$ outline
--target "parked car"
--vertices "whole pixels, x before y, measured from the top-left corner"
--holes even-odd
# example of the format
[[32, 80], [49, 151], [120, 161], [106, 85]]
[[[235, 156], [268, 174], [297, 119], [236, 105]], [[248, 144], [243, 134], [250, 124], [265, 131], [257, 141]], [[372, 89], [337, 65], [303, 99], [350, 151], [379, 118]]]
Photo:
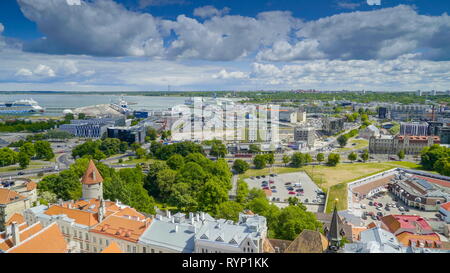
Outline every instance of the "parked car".
[[262, 178], [260, 176], [256, 176], [257, 180], [258, 179]]
[[381, 217], [383, 216], [383, 213], [382, 212], [378, 212], [377, 215]]
[[404, 207], [401, 206], [397, 209], [400, 209], [398, 210], [402, 212], [405, 211]]
[[264, 178], [267, 176], [263, 175], [260, 177]]
[[272, 184], [276, 183], [272, 180], [269, 180], [270, 185], [271, 184]]
[[269, 188], [273, 189], [276, 189], [276, 186], [272, 186]]
[[271, 177], [274, 177], [276, 175], [274, 174], [270, 174]]
[[309, 199], [306, 198], [304, 202], [307, 203], [309, 202]]
[[372, 220], [377, 220], [377, 217], [374, 215], [371, 216]]
[[367, 220], [367, 216], [364, 214], [360, 217], [364, 220]]
[[361, 208], [364, 209], [366, 209], [366, 206], [363, 204], [361, 204]]
[[273, 194], [274, 193], [277, 193], [277, 190], [276, 189], [272, 189]]
[[269, 190], [269, 187], [265, 186], [267, 187], [263, 187], [264, 190]]
[[289, 194], [291, 195], [295, 195], [297, 193], [293, 191], [290, 191]]
[[291, 185], [293, 183], [289, 182], [286, 182], [285, 185]]
[[409, 208], [406, 207], [405, 210], [407, 212], [411, 211], [409, 209]]
[[294, 191], [294, 188], [292, 187], [287, 187], [287, 190], [292, 191]]
[[385, 206], [385, 210], [387, 211], [391, 211], [390, 210], [388, 206]]
[[369, 201], [368, 205], [371, 206], [373, 206], [373, 202], [371, 201]]

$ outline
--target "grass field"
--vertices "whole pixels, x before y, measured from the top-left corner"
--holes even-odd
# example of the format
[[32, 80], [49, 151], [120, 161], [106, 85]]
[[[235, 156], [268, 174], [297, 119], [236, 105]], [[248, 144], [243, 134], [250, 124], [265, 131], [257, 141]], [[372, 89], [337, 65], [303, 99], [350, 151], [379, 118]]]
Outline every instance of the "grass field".
[[[393, 162], [369, 163], [341, 163], [334, 167], [325, 166], [325, 165], [312, 166], [312, 165], [299, 168], [283, 167], [266, 168], [261, 170], [253, 169], [248, 170], [246, 173], [240, 176], [242, 178], [247, 178], [251, 176], [266, 175], [272, 173], [282, 174], [285, 173], [299, 172], [303, 171], [307, 173], [316, 184], [325, 192], [329, 190], [328, 200], [333, 200], [338, 199], [337, 206], [339, 210], [343, 210], [347, 208], [347, 183], [394, 168], [399, 167], [413, 169], [420, 169], [421, 166], [415, 163], [400, 161], [391, 161]], [[334, 202], [328, 202], [326, 210], [328, 213], [332, 210]]]
[[[354, 138], [349, 140], [346, 147], [337, 149], [337, 152], [343, 152], [355, 150], [359, 150], [368, 147], [369, 142], [367, 141], [369, 140], [361, 139], [354, 139]], [[355, 144], [354, 146], [352, 145]]]

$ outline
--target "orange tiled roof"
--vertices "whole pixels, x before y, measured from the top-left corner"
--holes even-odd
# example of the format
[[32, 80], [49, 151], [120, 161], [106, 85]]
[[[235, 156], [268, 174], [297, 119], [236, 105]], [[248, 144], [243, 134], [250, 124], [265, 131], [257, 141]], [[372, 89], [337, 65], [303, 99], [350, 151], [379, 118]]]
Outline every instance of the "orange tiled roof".
[[[43, 229], [43, 227], [39, 222], [35, 224], [19, 231], [19, 237], [21, 242], [25, 241], [27, 239], [38, 232]], [[0, 240], [0, 249], [4, 251], [8, 250], [14, 246], [12, 239], [13, 238], [8, 238], [3, 240]]]
[[3, 188], [0, 188], [0, 204], [8, 204], [15, 201], [24, 199], [26, 198], [15, 191]]
[[8, 250], [7, 253], [63, 253], [67, 252], [67, 244], [63, 236], [56, 223], [52, 223], [52, 224], [34, 234], [34, 235], [23, 241], [19, 245]]
[[[93, 212], [97, 213], [100, 205], [100, 199], [81, 199], [77, 201], [71, 201], [65, 202], [61, 205], [66, 208], [70, 208], [80, 210]], [[109, 201], [105, 201], [105, 205], [106, 213], [107, 216], [111, 214], [120, 210], [120, 209], [116, 204], [115, 202]]]
[[23, 215], [18, 213], [14, 213], [7, 221], [5, 225], [10, 225], [14, 222], [18, 223], [16, 224], [21, 224], [25, 222], [24, 216]]
[[[435, 243], [439, 244], [441, 241], [440, 242], [440, 237], [435, 233], [425, 235], [413, 234], [409, 232], [402, 232], [396, 236], [399, 242], [403, 244], [405, 246], [409, 246], [412, 244], [410, 243], [418, 242], [423, 241], [421, 242], [425, 242], [432, 243], [427, 247], [433, 247], [433, 249], [436, 245]], [[414, 246], [416, 246], [415, 243]]]
[[100, 173], [96, 167], [93, 161], [94, 160], [90, 160], [88, 167], [86, 171], [81, 180], [81, 183], [86, 184], [95, 184], [102, 183], [103, 181], [103, 179]]
[[31, 181], [27, 183], [26, 186], [26, 190], [29, 191], [36, 189], [37, 185], [34, 181]]
[[352, 227], [352, 234], [353, 240], [359, 240], [360, 237], [360, 233], [368, 228], [366, 227]]
[[89, 231], [97, 233], [133, 242], [137, 242], [150, 223], [152, 219], [138, 220], [130, 218], [132, 217], [111, 215], [104, 220], [96, 226]]
[[130, 217], [133, 219], [143, 220], [147, 218], [142, 214], [136, 211], [134, 208], [127, 207], [123, 209], [118, 211], [119, 212], [114, 213], [114, 216], [117, 216]]
[[381, 222], [383, 222], [391, 233], [395, 233], [401, 226], [399, 221], [393, 216], [395, 215], [388, 215], [381, 218]]
[[123, 253], [119, 246], [116, 242], [112, 241], [106, 248], [101, 251], [101, 253]]
[[70, 209], [70, 208], [58, 205], [54, 205], [49, 208], [49, 209], [45, 211], [45, 214], [50, 215], [59, 215], [64, 214], [68, 217], [75, 220], [76, 223], [88, 226], [92, 226], [98, 223], [97, 213], [94, 213], [77, 209]]
[[450, 202], [448, 202], [443, 204], [442, 203], [441, 207], [446, 210], [449, 211], [450, 211]]

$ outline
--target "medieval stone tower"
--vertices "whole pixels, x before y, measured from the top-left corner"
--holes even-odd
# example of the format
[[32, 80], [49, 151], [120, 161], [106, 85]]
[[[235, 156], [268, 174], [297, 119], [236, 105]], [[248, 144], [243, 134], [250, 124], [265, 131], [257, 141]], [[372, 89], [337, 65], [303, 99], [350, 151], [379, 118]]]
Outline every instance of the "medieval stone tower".
[[103, 179], [97, 168], [92, 160], [90, 160], [88, 167], [86, 171], [81, 180], [82, 186], [82, 198], [85, 199], [103, 199], [103, 192], [102, 185]]

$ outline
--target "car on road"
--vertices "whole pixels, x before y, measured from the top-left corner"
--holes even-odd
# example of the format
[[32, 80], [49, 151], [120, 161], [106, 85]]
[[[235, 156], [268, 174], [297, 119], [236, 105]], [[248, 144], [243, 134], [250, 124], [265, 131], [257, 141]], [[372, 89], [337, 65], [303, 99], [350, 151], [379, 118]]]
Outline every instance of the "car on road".
[[16, 174], [20, 176], [25, 174], [25, 173], [21, 171]]

